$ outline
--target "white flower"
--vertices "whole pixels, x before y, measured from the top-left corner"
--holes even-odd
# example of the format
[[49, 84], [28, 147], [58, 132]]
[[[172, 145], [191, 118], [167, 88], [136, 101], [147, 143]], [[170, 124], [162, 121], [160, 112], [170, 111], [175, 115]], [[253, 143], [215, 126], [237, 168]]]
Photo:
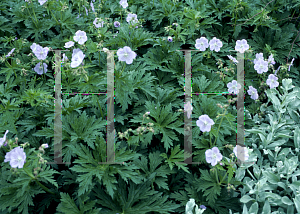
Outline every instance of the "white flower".
[[127, 0], [122, 0], [119, 2], [120, 4], [123, 8], [127, 8], [128, 6]]
[[6, 130], [6, 131], [3, 138], [0, 138], [0, 147], [3, 145], [6, 140], [6, 136], [9, 131], [10, 130]]
[[222, 42], [218, 39], [217, 40], [215, 36], [209, 43], [210, 47], [210, 49], [211, 51], [216, 50], [214, 51], [219, 52], [221, 47], [223, 46]]
[[74, 41], [78, 42], [80, 45], [83, 45], [87, 40], [86, 32], [79, 30], [75, 33], [75, 36], [73, 37]]
[[79, 66], [82, 62], [85, 56], [81, 50], [79, 49], [74, 49], [73, 51], [72, 58], [71, 67], [74, 68]]
[[200, 51], [205, 51], [206, 49], [206, 47], [207, 49], [209, 45], [208, 43], [208, 39], [204, 38], [206, 37], [201, 37], [200, 39], [196, 39], [196, 42], [195, 47], [198, 49], [200, 49]]
[[43, 5], [46, 1], [47, 3], [47, 0], [39, 0], [37, 1], [41, 4], [39, 5]]
[[230, 82], [227, 84], [228, 90], [229, 93], [233, 93], [238, 94], [239, 90], [240, 88], [241, 90], [241, 85], [239, 83], [238, 84], [236, 80], [232, 80], [234, 81]]
[[126, 19], [126, 20], [129, 24], [131, 21], [134, 25], [134, 23], [138, 23], [137, 15], [135, 14], [129, 13]]
[[94, 22], [93, 20], [93, 24], [94, 24], [96, 28], [103, 27], [104, 21], [103, 21], [99, 18], [95, 18]]
[[70, 42], [66, 42], [64, 47], [67, 48], [69, 48], [73, 46], [74, 44], [74, 42], [72, 41], [68, 41]]
[[235, 50], [241, 52], [239, 53], [244, 53], [245, 51], [249, 49], [249, 45], [248, 45], [246, 40], [244, 39], [240, 40], [237, 40], [236, 43]]
[[119, 61], [126, 61], [126, 64], [132, 64], [134, 58], [135, 59], [137, 55], [134, 51], [132, 51], [130, 47], [126, 46], [124, 48], [120, 48], [117, 52], [117, 54]]
[[10, 151], [11, 152], [6, 153], [4, 162], [8, 162], [9, 161], [12, 168], [23, 168], [24, 162], [25, 164], [26, 155], [22, 147], [17, 147]]
[[235, 58], [230, 55], [227, 55], [227, 57], [235, 63], [239, 63], [238, 62]]

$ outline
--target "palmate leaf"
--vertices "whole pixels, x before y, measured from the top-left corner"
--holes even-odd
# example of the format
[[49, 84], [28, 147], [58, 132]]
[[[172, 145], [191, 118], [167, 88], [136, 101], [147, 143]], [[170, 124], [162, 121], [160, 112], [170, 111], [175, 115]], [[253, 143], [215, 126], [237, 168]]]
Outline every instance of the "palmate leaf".
[[[156, 172], [156, 174], [154, 182], [155, 183], [159, 186], [157, 187], [163, 188], [169, 190], [167, 180], [168, 175], [176, 172], [173, 172], [165, 165], [160, 166], [163, 159], [164, 158], [160, 157], [160, 152], [158, 151], [149, 154], [149, 164], [150, 166], [148, 168], [148, 159], [143, 156], [142, 155], [141, 160], [138, 159], [133, 162], [136, 166], [140, 168], [145, 174], [144, 176], [147, 177], [151, 174], [155, 172]], [[143, 179], [146, 180], [146, 178]]]
[[154, 124], [154, 129], [163, 134], [162, 142], [164, 142], [164, 146], [167, 152], [171, 145], [172, 147], [173, 145], [172, 140], [178, 140], [177, 136], [173, 130], [176, 130], [178, 133], [183, 134], [183, 128], [179, 127], [183, 124], [181, 123], [178, 117], [181, 113], [178, 112], [174, 113], [171, 108], [172, 105], [170, 104], [165, 107], [158, 107], [155, 109], [156, 105], [152, 102], [150, 102], [146, 101], [146, 109], [150, 110], [150, 115], [148, 116], [152, 118], [148, 121]]
[[212, 176], [208, 171], [209, 170], [203, 170], [199, 169], [201, 173], [201, 176], [199, 180], [197, 189], [198, 191], [201, 190], [204, 192], [203, 196], [207, 196], [206, 201], [208, 201], [208, 204], [213, 207], [213, 205], [215, 202], [217, 198], [217, 195], [220, 195], [221, 191], [221, 187], [220, 187]]
[[[100, 164], [97, 162], [101, 162], [101, 157], [97, 157], [95, 153], [100, 152], [99, 147], [96, 147], [96, 152], [93, 152], [94, 158], [89, 149], [85, 146], [81, 144], [77, 145], [73, 145], [67, 146], [80, 158], [73, 162], [78, 164], [70, 168], [73, 171], [80, 173], [76, 181], [80, 183], [79, 185], [78, 194], [79, 196], [87, 192], [88, 193], [94, 187], [95, 183], [94, 181], [102, 182], [105, 186], [107, 191], [111, 197], [114, 197], [114, 190], [116, 190], [116, 179], [115, 174], [119, 174], [126, 182], [129, 177], [133, 182], [138, 183], [142, 182], [140, 177], [139, 177], [137, 172], [134, 171], [138, 169], [134, 164], [126, 165], [128, 164], [123, 165], [111, 164], [112, 165], [104, 164]], [[139, 154], [134, 154], [133, 152], [129, 151], [124, 152], [125, 148], [123, 148], [120, 153], [116, 151], [116, 162], [121, 162], [122, 158], [126, 161], [133, 159], [138, 158]], [[119, 148], [119, 144], [115, 147]], [[95, 176], [97, 179], [93, 180]]]
[[[159, 155], [167, 159], [167, 160], [164, 161], [168, 163], [171, 170], [173, 169], [173, 165], [176, 164], [176, 166], [177, 166], [183, 170], [188, 173], [190, 173], [187, 167], [184, 167], [188, 164], [176, 163], [177, 162], [183, 162], [184, 160], [184, 152], [182, 149], [180, 152], [180, 146], [178, 145], [174, 148], [172, 148], [171, 154], [169, 158], [168, 158], [166, 153]], [[188, 155], [186, 152], [188, 158], [189, 157], [192, 155]]]
[[99, 130], [104, 129], [106, 124], [106, 121], [102, 120], [101, 118], [97, 119], [95, 119], [95, 114], [93, 117], [89, 117], [84, 110], [83, 112], [78, 118], [78, 113], [77, 115], [74, 111], [70, 114], [63, 117], [62, 127], [63, 129], [63, 136], [66, 136], [66, 138], [71, 140], [71, 143], [75, 143], [79, 141], [80, 140], [87, 142], [88, 146], [92, 148], [93, 149], [95, 149], [93, 142], [95, 141], [96, 137], [97, 136], [101, 136], [101, 132], [99, 132]]
[[83, 199], [79, 201], [79, 208], [80, 206], [79, 210], [78, 207], [74, 201], [69, 195], [68, 193], [63, 193], [61, 192], [60, 194], [61, 198], [61, 202], [57, 207], [58, 214], [59, 213], [63, 213], [63, 214], [67, 213], [80, 214], [84, 213], [91, 214], [99, 214], [101, 209], [102, 208], [94, 208], [95, 202], [95, 201], [86, 201], [90, 198], [86, 195], [81, 198]]
[[138, 185], [131, 182], [127, 184], [120, 178], [118, 181], [117, 194], [113, 200], [108, 194], [104, 192], [102, 187], [98, 185], [93, 189], [93, 193], [96, 199], [96, 203], [100, 205], [103, 209], [102, 213], [110, 214], [115, 213], [134, 213], [145, 214], [151, 212], [155, 212], [163, 214], [169, 213], [181, 206], [176, 204], [169, 200], [168, 201], [168, 196], [161, 196], [163, 193], [154, 190], [150, 190], [151, 188], [150, 186], [152, 181], [155, 176], [155, 173], [152, 173], [146, 181]]

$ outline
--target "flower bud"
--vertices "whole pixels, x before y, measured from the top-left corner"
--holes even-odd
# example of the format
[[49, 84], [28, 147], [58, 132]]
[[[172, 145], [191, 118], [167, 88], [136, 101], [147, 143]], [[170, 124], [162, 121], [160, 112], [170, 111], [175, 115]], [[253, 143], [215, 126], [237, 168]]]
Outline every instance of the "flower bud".
[[131, 127], [129, 130], [128, 128], [128, 131], [132, 131]]

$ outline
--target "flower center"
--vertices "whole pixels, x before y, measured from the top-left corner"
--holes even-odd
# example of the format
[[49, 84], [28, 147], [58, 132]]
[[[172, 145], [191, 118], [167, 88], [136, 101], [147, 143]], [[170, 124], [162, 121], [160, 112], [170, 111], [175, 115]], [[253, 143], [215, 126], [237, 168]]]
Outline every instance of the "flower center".
[[207, 121], [204, 121], [204, 122], [205, 127], [208, 123]]
[[252, 92], [253, 96], [255, 93], [253, 90]]
[[124, 56], [127, 57], [128, 55], [128, 53], [125, 53]]
[[213, 158], [216, 159], [217, 157], [217, 155], [215, 154], [213, 154]]
[[19, 156], [17, 160], [19, 161], [17, 162], [21, 162], [22, 160], [23, 159]]

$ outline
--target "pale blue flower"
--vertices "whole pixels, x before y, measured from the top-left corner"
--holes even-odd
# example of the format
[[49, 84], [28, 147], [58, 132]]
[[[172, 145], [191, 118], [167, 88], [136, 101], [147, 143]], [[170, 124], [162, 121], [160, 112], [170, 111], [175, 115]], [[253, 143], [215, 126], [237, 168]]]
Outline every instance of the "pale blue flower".
[[135, 59], [137, 55], [134, 51], [132, 51], [130, 47], [126, 46], [122, 49], [121, 47], [117, 52], [117, 53], [119, 61], [126, 61], [126, 64], [132, 64], [134, 58]]
[[202, 209], [206, 209], [206, 206], [202, 205], [200, 205], [201, 210]]
[[6, 131], [3, 138], [0, 138], [0, 147], [3, 145], [6, 140], [6, 136], [9, 131], [10, 130], [6, 130]]
[[127, 0], [122, 0], [119, 2], [120, 4], [124, 9], [128, 7], [128, 5]]
[[210, 132], [212, 124], [213, 125], [214, 125], [214, 121], [213, 120], [209, 118], [209, 116], [205, 114], [206, 115], [201, 115], [197, 121], [196, 122], [197, 126], [199, 127], [202, 132]]
[[268, 62], [261, 59], [259, 60], [258, 60], [254, 66], [254, 68], [257, 72], [258, 74], [262, 74], [263, 72], [267, 72], [268, 70]]
[[272, 64], [273, 65], [277, 63], [274, 61], [273, 54], [271, 54], [268, 59], [268, 63]]
[[196, 42], [195, 47], [198, 49], [200, 49], [200, 51], [205, 51], [208, 46], [209, 46], [208, 41], [205, 37], [201, 37], [200, 39], [196, 39]]
[[45, 63], [44, 62], [42, 67], [41, 62], [40, 62], [38, 63], [37, 63], [34, 69], [34, 70], [37, 74], [42, 75], [44, 71], [45, 74], [47, 71], [47, 64]]
[[290, 71], [290, 68], [293, 64], [294, 58], [293, 58], [290, 65], [289, 66], [288, 71]]
[[104, 21], [103, 21], [99, 18], [95, 18], [94, 22], [93, 20], [93, 24], [94, 24], [96, 28], [103, 27]]
[[270, 89], [277, 87], [278, 87], [279, 83], [277, 82], [278, 78], [273, 74], [270, 74], [266, 82], [266, 84], [270, 86]]
[[43, 48], [43, 47], [34, 43], [31, 47], [32, 47], [33, 51], [33, 52], [38, 59], [41, 60], [45, 60], [47, 56], [49, 49], [48, 47]]
[[115, 27], [120, 27], [120, 23], [117, 21], [115, 21], [114, 24]]
[[64, 52], [62, 62], [65, 62], [68, 58], [65, 54]]
[[49, 147], [48, 144], [42, 144], [42, 148], [48, 148]]
[[7, 57], [11, 56], [12, 52], [13, 53], [15, 49], [14, 47], [6, 56]]
[[219, 52], [221, 47], [223, 46], [222, 42], [218, 39], [217, 40], [215, 36], [209, 43], [210, 47], [210, 49], [211, 51], [216, 50], [214, 51]]
[[241, 52], [239, 53], [244, 53], [245, 51], [249, 49], [249, 45], [248, 45], [246, 40], [244, 39], [240, 40], [237, 40], [236, 43], [235, 50]]
[[43, 5], [46, 1], [47, 3], [47, 0], [39, 0], [37, 1], [41, 4], [39, 5]]
[[84, 9], [85, 7], [86, 15], [88, 15], [88, 11], [86, 7], [83, 5]]
[[133, 24], [138, 23], [137, 15], [135, 14], [129, 13], [126, 19], [126, 20], [128, 23], [132, 22]]
[[74, 46], [74, 42], [72, 41], [68, 41], [70, 42], [66, 42], [64, 47], [66, 48], [70, 48], [70, 47]]
[[258, 96], [257, 89], [253, 88], [255, 87], [249, 86], [249, 90], [247, 91], [248, 93], [251, 97], [251, 99], [256, 100], [258, 99]]
[[169, 42], [172, 42], [173, 41], [172, 37], [169, 36], [168, 39]]
[[82, 62], [85, 56], [82, 51], [78, 48], [79, 49], [73, 49], [73, 50], [71, 65], [72, 68], [78, 67]]
[[256, 59], [253, 60], [254, 64], [255, 64], [260, 60], [264, 60], [263, 55], [263, 53], [257, 53], [256, 55]]
[[10, 166], [13, 168], [23, 168], [26, 159], [26, 155], [23, 149], [19, 146], [10, 151], [11, 152], [6, 153], [4, 162], [10, 162]]
[[95, 12], [94, 6], [92, 2], [91, 1], [90, 5], [92, 9], [93, 12]]
[[74, 41], [78, 42], [80, 45], [83, 45], [87, 40], [86, 32], [79, 30], [75, 33], [75, 36], [73, 37]]
[[281, 66], [279, 66], [275, 72], [275, 76], [276, 75], [278, 71], [279, 71]]
[[227, 57], [235, 63], [239, 63], [238, 62], [235, 58], [230, 55], [227, 55]]
[[238, 94], [239, 90], [240, 88], [241, 90], [241, 85], [239, 83], [238, 84], [236, 80], [232, 80], [234, 81], [228, 83], [227, 85], [228, 89], [228, 92], [231, 93]]
[[212, 166], [214, 166], [218, 163], [217, 162], [221, 161], [223, 157], [218, 148], [216, 147], [214, 147], [211, 149], [206, 150], [205, 154], [207, 163], [211, 163]]

